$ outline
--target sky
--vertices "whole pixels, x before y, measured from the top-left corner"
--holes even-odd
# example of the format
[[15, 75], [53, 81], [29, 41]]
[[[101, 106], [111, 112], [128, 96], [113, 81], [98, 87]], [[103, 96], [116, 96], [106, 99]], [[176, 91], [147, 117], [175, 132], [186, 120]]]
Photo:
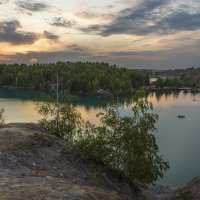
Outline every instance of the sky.
[[33, 62], [45, 63], [61, 61], [92, 61], [107, 62], [120, 66], [130, 68], [172, 69], [177, 68], [200, 67], [200, 0], [96, 0], [45, 0], [41, 1], [37, 0], [0, 0], [0, 63], [35, 63]]

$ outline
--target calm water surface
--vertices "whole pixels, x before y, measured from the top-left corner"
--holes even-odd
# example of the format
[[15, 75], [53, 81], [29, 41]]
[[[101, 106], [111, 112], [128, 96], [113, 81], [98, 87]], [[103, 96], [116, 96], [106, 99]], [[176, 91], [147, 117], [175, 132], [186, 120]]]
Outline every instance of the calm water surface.
[[[154, 112], [160, 116], [157, 124], [158, 132], [156, 136], [160, 149], [160, 153], [164, 155], [164, 158], [170, 162], [170, 170], [165, 175], [164, 179], [159, 181], [161, 184], [173, 186], [175, 187], [184, 185], [195, 176], [200, 175], [200, 155], [199, 157], [200, 148], [200, 93], [195, 94], [180, 92], [166, 92], [162, 93], [149, 93], [148, 99], [154, 104]], [[36, 100], [40, 97], [41, 94], [34, 91], [15, 91], [0, 89], [0, 107], [4, 107], [6, 111], [5, 114], [5, 119], [6, 123], [11, 122], [37, 122], [40, 117], [35, 109]], [[78, 97], [73, 100], [73, 103], [81, 113], [84, 119], [89, 120], [95, 123], [99, 123], [96, 115], [99, 111], [103, 111], [111, 100], [109, 97], [83, 96], [85, 97]], [[123, 113], [129, 116], [131, 108], [126, 108]], [[183, 119], [177, 118], [178, 115], [184, 115], [187, 117]], [[121, 98], [118, 102], [122, 102]]]

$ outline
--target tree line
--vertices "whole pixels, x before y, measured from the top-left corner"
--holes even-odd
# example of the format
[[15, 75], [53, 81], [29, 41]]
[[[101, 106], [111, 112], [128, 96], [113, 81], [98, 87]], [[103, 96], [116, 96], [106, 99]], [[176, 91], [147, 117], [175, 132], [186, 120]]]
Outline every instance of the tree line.
[[166, 87], [183, 87], [184, 85], [184, 83], [180, 80], [176, 78], [165, 78], [167, 79], [162, 78], [158, 78], [155, 82], [151, 83], [157, 87], [161, 88]]
[[106, 90], [113, 94], [123, 94], [131, 92], [132, 90], [149, 84], [149, 80], [148, 76], [138, 71], [118, 67], [115, 65], [109, 65], [108, 63], [90, 62], [57, 62], [57, 63], [25, 65], [27, 64], [9, 64], [11, 65], [4, 64], [0, 65], [0, 87], [4, 86], [18, 88], [23, 88], [40, 90], [47, 91], [55, 90], [56, 80], [56, 74], [59, 78], [59, 90], [64, 91], [73, 92], [94, 93], [96, 90], [101, 89]]

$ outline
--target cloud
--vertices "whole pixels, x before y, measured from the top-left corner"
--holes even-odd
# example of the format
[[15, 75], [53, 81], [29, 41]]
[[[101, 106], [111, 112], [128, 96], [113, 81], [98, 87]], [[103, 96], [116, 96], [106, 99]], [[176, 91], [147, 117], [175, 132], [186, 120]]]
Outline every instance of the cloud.
[[59, 17], [54, 17], [51, 23], [50, 24], [50, 25], [58, 27], [63, 27], [70, 28], [74, 26], [75, 24], [76, 26], [76, 22], [71, 20], [66, 20], [65, 18]]
[[77, 16], [84, 19], [90, 20], [95, 19], [108, 20], [112, 20], [116, 18], [116, 15], [114, 14], [106, 14], [98, 12], [84, 11], [86, 12], [80, 12], [76, 13]]
[[173, 14], [162, 19], [163, 20], [157, 23], [158, 28], [162, 29], [163, 30], [182, 31], [185, 31], [190, 30], [188, 31], [197, 30], [200, 28], [200, 13], [188, 13], [183, 11], [179, 11], [181, 12], [173, 13]]
[[102, 27], [102, 35], [121, 34], [125, 33], [130, 34], [143, 35], [156, 31], [155, 28], [161, 9], [170, 3], [170, 0], [141, 0], [137, 5], [131, 8], [128, 8], [120, 11], [119, 14], [118, 18], [109, 24]]
[[[92, 59], [92, 54], [89, 50], [88, 48], [80, 47], [80, 46], [76, 44], [72, 44], [67, 46], [66, 47], [64, 50], [60, 51], [30, 51], [23, 53], [18, 53], [11, 55], [1, 55], [0, 53], [0, 59], [2, 56], [2, 60], [0, 60], [0, 63], [6, 63], [4, 62], [11, 63], [25, 63], [29, 64], [29, 63], [34, 61], [35, 62], [48, 63], [52, 62], [65, 61], [86, 61]], [[95, 57], [94, 60], [95, 62]]]
[[39, 12], [49, 10], [50, 6], [47, 4], [42, 2], [38, 2], [23, 0], [25, 1], [17, 1], [16, 4], [21, 12], [26, 12], [28, 11], [28, 14], [32, 14], [30, 13], [29, 12]]
[[0, 0], [0, 6], [2, 4], [9, 3], [10, 0]]
[[107, 5], [106, 4], [106, 9], [111, 9], [115, 8], [115, 6], [111, 4]]
[[90, 25], [86, 27], [79, 27], [79, 30], [85, 33], [88, 33], [99, 34], [99, 33], [101, 29], [101, 25], [95, 24], [94, 25]]
[[[98, 27], [99, 33], [100, 34], [104, 36], [106, 36], [114, 34], [124, 34], [122, 33], [129, 34], [136, 34], [140, 35], [145, 34], [145, 32], [149, 31], [150, 26], [149, 23], [155, 19], [152, 19], [154, 14], [153, 14], [156, 9], [159, 9], [166, 5], [171, 1], [169, 0], [140, 0], [136, 6], [128, 8], [122, 10], [118, 13], [116, 18], [111, 22], [102, 26]], [[90, 28], [90, 26], [85, 28], [87, 32]], [[147, 27], [148, 25], [148, 31], [147, 29], [146, 31]], [[92, 33], [93, 29], [91, 29]]]
[[0, 0], [0, 4], [3, 4], [7, 2], [4, 0]]
[[2, 63], [6, 63], [4, 62], [11, 63], [30, 63], [30, 61], [32, 58], [36, 58], [42, 63], [47, 63], [63, 61], [86, 61], [90, 59], [92, 57], [90, 53], [84, 51], [70, 50], [69, 51], [65, 50], [67, 51], [62, 51], [48, 52], [50, 51], [34, 52], [30, 51], [26, 53], [17, 53], [14, 55], [3, 55], [4, 57], [4, 61], [2, 58]]
[[44, 31], [43, 36], [44, 34], [44, 38], [51, 40], [58, 40], [59, 38], [59, 36], [47, 31]]
[[6, 21], [0, 22], [0, 42], [5, 42], [9, 43], [13, 45], [26, 45], [26, 44], [30, 45], [37, 41], [38, 40], [44, 38], [54, 41], [54, 40], [58, 40], [59, 38], [58, 36], [53, 34], [53, 33], [46, 31], [45, 30], [43, 34], [31, 32], [27, 32], [19, 30], [19, 29], [23, 28], [22, 27], [19, 21], [15, 20], [11, 20], [13, 21]]
[[74, 44], [70, 45], [69, 46], [68, 44], [67, 49], [69, 49], [70, 52], [74, 52], [75, 54], [75, 52], [80, 53], [81, 52], [85, 53], [88, 52], [88, 48], [84, 48], [79, 46], [80, 45]]
[[90, 25], [81, 29], [83, 32], [92, 33], [98, 34], [103, 36], [107, 36], [115, 34], [145, 35], [154, 34], [158, 35], [165, 34], [173, 34], [177, 32], [184, 31], [191, 31], [200, 29], [200, 13], [197, 9], [194, 13], [194, 8], [193, 10], [191, 4], [178, 4], [180, 3], [173, 4], [173, 1], [169, 0], [141, 0], [135, 5], [129, 8], [124, 9], [119, 12], [117, 17], [109, 23], [102, 25]]
[[17, 45], [24, 44], [32, 44], [39, 39], [39, 35], [35, 33], [31, 32], [18, 31], [21, 27], [21, 25], [19, 21], [15, 20], [11, 21], [6, 21], [0, 22], [0, 42], [7, 42], [11, 44]]
[[35, 58], [42, 63], [48, 63], [60, 61], [81, 61], [108, 62], [112, 64], [116, 64], [124, 67], [133, 68], [149, 68], [156, 69], [154, 68], [164, 69], [168, 69], [176, 67], [177, 68], [186, 68], [192, 66], [199, 67], [199, 43], [197, 49], [193, 49], [190, 51], [188, 51], [188, 48], [177, 48], [172, 50], [142, 51], [131, 51], [105, 52], [95, 53], [95, 54], [87, 49], [82, 48], [75, 44], [67, 46], [67, 50], [51, 52], [50, 51], [36, 52], [30, 51], [26, 53], [17, 53], [14, 55], [0, 55], [0, 62], [3, 63], [7, 62], [8, 63], [30, 63], [31, 58]]

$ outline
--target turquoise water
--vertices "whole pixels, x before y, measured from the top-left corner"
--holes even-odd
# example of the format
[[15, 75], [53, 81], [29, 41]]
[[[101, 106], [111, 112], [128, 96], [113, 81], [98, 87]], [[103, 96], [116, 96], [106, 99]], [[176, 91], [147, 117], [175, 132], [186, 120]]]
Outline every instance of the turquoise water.
[[[170, 170], [166, 172], [164, 179], [159, 181], [162, 184], [177, 187], [185, 184], [195, 176], [200, 175], [200, 158], [199, 154], [200, 150], [200, 93], [195, 94], [180, 92], [159, 92], [155, 93], [150, 93], [148, 96], [149, 101], [153, 102], [154, 108], [154, 112], [159, 115], [159, 119], [156, 125], [158, 129], [158, 133], [156, 134], [157, 142], [160, 148], [160, 153], [164, 155], [164, 158], [170, 162]], [[0, 89], [0, 107], [4, 107], [6, 111], [4, 117], [6, 122], [37, 122], [40, 117], [35, 109], [35, 102], [44, 94], [33, 91], [12, 90]], [[99, 120], [95, 117], [97, 113], [104, 110], [109, 103], [112, 102], [112, 98], [108, 97], [86, 96], [80, 96], [72, 99], [74, 105], [81, 113], [83, 118], [98, 124]], [[131, 110], [129, 106], [122, 112], [126, 115], [129, 115]], [[183, 119], [177, 118], [178, 114], [187, 116]], [[119, 98], [119, 104], [123, 104], [124, 100], [123, 98]]]

